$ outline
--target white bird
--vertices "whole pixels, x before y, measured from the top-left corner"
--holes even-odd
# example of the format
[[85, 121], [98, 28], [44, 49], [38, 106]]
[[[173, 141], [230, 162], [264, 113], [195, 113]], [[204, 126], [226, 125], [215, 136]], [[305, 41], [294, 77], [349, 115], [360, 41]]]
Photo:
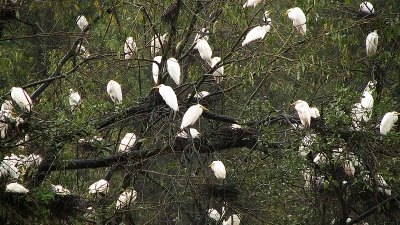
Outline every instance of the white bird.
[[312, 144], [314, 143], [317, 137], [317, 135], [315, 134], [308, 134], [302, 139], [302, 143], [299, 147], [299, 150], [300, 156], [305, 157], [307, 156], [311, 149]]
[[316, 118], [315, 119], [320, 117], [320, 114], [318, 108], [314, 107], [311, 107], [310, 109], [310, 113], [312, 118]]
[[120, 152], [121, 153], [126, 152], [133, 146], [137, 139], [135, 134], [133, 133], [127, 133], [121, 141], [119, 147], [118, 152]]
[[248, 2], [244, 3], [243, 8], [244, 10], [244, 8], [253, 6], [255, 8], [258, 3], [259, 5], [259, 3], [263, 1], [261, 0], [248, 0], [246, 1]]
[[376, 182], [375, 182], [377, 187], [376, 188], [377, 191], [382, 193], [386, 195], [387, 196], [391, 196], [391, 190], [389, 186], [381, 175], [376, 175]]
[[76, 108], [77, 108], [80, 103], [81, 97], [78, 92], [77, 92], [72, 89], [70, 89], [69, 102], [69, 103], [71, 107], [71, 111], [74, 112]]
[[[202, 91], [200, 92], [195, 94], [194, 97], [194, 98], [199, 99], [203, 98], [209, 95], [210, 95], [210, 93], [206, 91]], [[189, 93], [188, 98], [190, 98], [191, 94], [190, 95]]]
[[[217, 83], [219, 83], [223, 81], [224, 71], [224, 66], [218, 65], [218, 68], [214, 71], [213, 75], [215, 80], [216, 80]], [[220, 57], [213, 57], [211, 60], [211, 66], [213, 69], [216, 65], [218, 63], [222, 60], [221, 59]]]
[[157, 88], [159, 91], [159, 93], [169, 107], [175, 111], [175, 112], [179, 111], [179, 109], [177, 97], [173, 89], [169, 86], [162, 84], [159, 85], [153, 88]]
[[293, 106], [294, 104], [296, 111], [297, 111], [302, 124], [304, 125], [302, 126], [308, 127], [310, 126], [311, 118], [310, 108], [307, 102], [306, 102], [302, 100], [298, 100], [290, 105]]
[[246, 36], [245, 40], [242, 42], [242, 46], [244, 46], [258, 39], [262, 40], [266, 34], [266, 33], [270, 31], [271, 27], [269, 24], [268, 25], [258, 26], [254, 27]]
[[398, 115], [400, 115], [400, 113], [393, 111], [394, 112], [389, 112], [384, 115], [381, 121], [380, 126], [380, 133], [383, 135], [387, 135], [387, 134], [398, 120]]
[[362, 118], [365, 122], [369, 121], [370, 117], [371, 117], [374, 100], [370, 92], [366, 91], [364, 91], [361, 100], [361, 106], [364, 111]]
[[[190, 132], [192, 139], [197, 138], [199, 138], [201, 136], [200, 132], [196, 131], [198, 130], [194, 128], [190, 128]], [[176, 135], [178, 137], [187, 139], [187, 137], [188, 137], [186, 132], [184, 131], [181, 132]]]
[[210, 46], [207, 41], [202, 38], [201, 38], [196, 41], [196, 48], [197, 48], [202, 59], [203, 59], [211, 66], [212, 63], [211, 62], [212, 50]]
[[125, 52], [124, 58], [126, 59], [130, 59], [133, 55], [134, 51], [138, 50], [137, 49], [136, 42], [134, 42], [132, 37], [128, 37], [125, 42], [124, 47], [124, 54]]
[[124, 191], [119, 197], [116, 204], [116, 210], [121, 209], [125, 207], [127, 207], [136, 200], [137, 196], [137, 191], [128, 189]]
[[165, 39], [168, 34], [169, 33], [166, 33], [160, 36], [161, 35], [155, 35], [152, 40], [151, 43], [151, 53], [153, 54], [157, 54], [161, 48], [162, 44], [166, 43], [165, 42]]
[[229, 219], [225, 221], [225, 219], [222, 223], [222, 225], [240, 225], [241, 220], [240, 219], [238, 215], [234, 214], [233, 214], [228, 218]]
[[286, 14], [293, 22], [293, 26], [303, 35], [307, 34], [306, 33], [306, 17], [304, 13], [299, 7], [295, 7], [295, 8], [288, 9], [286, 12]]
[[369, 34], [368, 35], [366, 39], [366, 50], [367, 56], [370, 56], [376, 53], [378, 44], [378, 38], [377, 29]]
[[113, 80], [110, 80], [108, 83], [107, 87], [107, 91], [110, 97], [113, 102], [121, 103], [122, 101], [122, 90], [120, 84]]
[[81, 57], [84, 59], [88, 59], [90, 56], [90, 54], [88, 50], [86, 50], [86, 49], [82, 44], [78, 44], [76, 48], [76, 50], [80, 56]]
[[359, 11], [366, 14], [373, 14], [374, 12], [374, 8], [372, 4], [369, 2], [365, 1], [361, 3], [359, 7]]
[[207, 41], [209, 40], [209, 35], [208, 37], [209, 32], [206, 28], [202, 28], [200, 33], [197, 33], [195, 36], [193, 44], [195, 45], [193, 49], [197, 50], [195, 49], [197, 49], [196, 45], [196, 41], [201, 38]]
[[88, 22], [85, 16], [81, 15], [79, 16], [78, 16], [77, 20], [77, 24], [79, 28], [83, 31], [88, 25]]
[[102, 193], [107, 194], [109, 190], [109, 183], [108, 181], [104, 179], [100, 179], [100, 180], [96, 182], [91, 185], [90, 185], [89, 189], [89, 193], [91, 194]]
[[180, 80], [181, 72], [180, 66], [177, 60], [176, 59], [171, 57], [167, 61], [167, 70], [171, 77], [178, 86], [180, 84]]
[[70, 191], [62, 186], [60, 185], [55, 185], [51, 184], [52, 189], [55, 194], [63, 196], [67, 195], [71, 195]]
[[14, 110], [14, 109], [12, 101], [8, 100], [5, 100], [3, 104], [1, 105], [1, 109], [0, 111], [4, 111], [7, 110], [11, 111]]
[[18, 104], [20, 108], [28, 112], [31, 112], [33, 109], [33, 103], [30, 96], [21, 88], [19, 87], [12, 87], [11, 90], [11, 96], [14, 101]]
[[217, 210], [213, 208], [211, 208], [207, 210], [207, 214], [209, 218], [215, 221], [219, 221], [221, 217], [221, 216]]
[[16, 182], [12, 183], [11, 183], [6, 186], [6, 192], [21, 193], [27, 193], [30, 191], [22, 185]]
[[[162, 56], [157, 56], [152, 60], [156, 61], [152, 63], [152, 69], [153, 79], [156, 85], [157, 83], [158, 85], [158, 78], [160, 71], [159, 63], [160, 64], [161, 64]], [[156, 62], [158, 63], [155, 63]]]
[[203, 106], [199, 104], [197, 104], [192, 106], [191, 106], [185, 113], [182, 119], [182, 122], [180, 128], [183, 129], [186, 127], [194, 124], [200, 116], [202, 114], [203, 110], [209, 110]]
[[226, 175], [226, 170], [224, 164], [220, 161], [214, 161], [208, 166], [214, 171], [214, 175], [215, 175], [217, 179], [225, 179]]

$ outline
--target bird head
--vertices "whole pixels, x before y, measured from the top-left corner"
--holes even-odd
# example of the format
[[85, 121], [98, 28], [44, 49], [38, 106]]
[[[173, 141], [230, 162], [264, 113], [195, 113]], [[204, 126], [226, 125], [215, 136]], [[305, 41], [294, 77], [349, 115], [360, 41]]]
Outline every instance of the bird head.
[[303, 101], [302, 100], [298, 100], [290, 104], [290, 106], [294, 106], [299, 103]]
[[265, 11], [263, 15], [263, 21], [266, 22], [267, 22], [267, 20], [269, 16], [272, 12], [272, 10], [267, 10], [269, 11]]
[[293, 9], [288, 9], [285, 14], [285, 16], [289, 14], [292, 10]]
[[215, 163], [215, 161], [214, 161], [207, 167], [212, 167]]
[[73, 89], [69, 89], [70, 93], [74, 93], [75, 91]]

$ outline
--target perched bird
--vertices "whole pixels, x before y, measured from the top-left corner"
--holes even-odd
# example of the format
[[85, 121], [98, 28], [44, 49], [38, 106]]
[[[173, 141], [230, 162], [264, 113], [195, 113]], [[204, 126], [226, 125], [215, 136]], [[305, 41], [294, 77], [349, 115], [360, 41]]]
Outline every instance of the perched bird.
[[269, 17], [267, 20], [267, 25], [259, 26], [254, 27], [253, 29], [249, 31], [249, 32], [246, 36], [244, 41], [242, 42], [242, 46], [244, 46], [258, 39], [262, 40], [266, 34], [266, 33], [270, 31], [271, 27], [271, 20]]
[[196, 41], [196, 48], [197, 48], [202, 59], [203, 59], [211, 66], [212, 63], [211, 62], [212, 50], [210, 46], [207, 41], [202, 38], [201, 38]]
[[111, 98], [112, 101], [114, 102], [121, 103], [122, 101], [122, 90], [120, 84], [113, 80], [110, 80], [108, 83], [107, 88], [107, 92]]
[[238, 124], [233, 124], [229, 127], [232, 129], [243, 129], [241, 128], [243, 127]]
[[369, 34], [368, 35], [366, 39], [366, 50], [367, 56], [370, 56], [376, 53], [378, 44], [378, 38], [377, 29]]
[[2, 103], [0, 111], [4, 111], [7, 110], [11, 111], [14, 110], [13, 104], [12, 101], [8, 100], [5, 100], [3, 104]]
[[307, 157], [308, 153], [311, 151], [311, 147], [312, 145], [315, 141], [317, 137], [317, 135], [315, 134], [308, 134], [302, 139], [302, 143], [299, 147], [299, 150], [300, 156], [305, 157]]
[[153, 88], [155, 88], [159, 90], [159, 93], [164, 100], [168, 106], [176, 112], [180, 110], [179, 109], [177, 97], [173, 89], [169, 86], [163, 85], [165, 84], [161, 84], [157, 86]]
[[377, 191], [382, 193], [386, 195], [387, 196], [391, 196], [391, 190], [389, 186], [381, 175], [376, 175], [376, 181], [375, 179], [376, 189]]
[[118, 152], [122, 153], [125, 152], [129, 151], [129, 149], [133, 146], [137, 139], [135, 134], [133, 133], [127, 133], [121, 141], [119, 147]]
[[370, 117], [371, 117], [374, 100], [373, 97], [370, 92], [366, 91], [364, 91], [361, 100], [361, 106], [364, 111], [362, 118], [365, 122], [369, 121]]
[[89, 193], [91, 194], [102, 193], [107, 194], [109, 190], [109, 185], [108, 181], [104, 179], [100, 179], [100, 180], [96, 182], [91, 185], [90, 185], [89, 189]]
[[[217, 83], [219, 83], [223, 81], [224, 71], [224, 66], [220, 65], [218, 65], [218, 67], [213, 73], [214, 79], [215, 79]], [[211, 66], [213, 69], [216, 65], [218, 63], [222, 60], [221, 59], [220, 57], [213, 57], [211, 60]]]
[[224, 164], [220, 161], [214, 161], [208, 166], [214, 171], [214, 175], [215, 175], [217, 179], [225, 179], [226, 175], [226, 172]]
[[60, 185], [55, 185], [51, 184], [52, 189], [55, 194], [64, 196], [67, 195], [71, 195], [70, 191], [62, 186]]
[[[193, 128], [188, 129], [190, 130], [190, 132], [192, 139], [197, 138], [199, 138], [201, 136], [200, 132], [197, 131], [197, 129]], [[175, 136], [182, 138], [186, 138], [187, 140], [187, 136], [188, 137], [186, 132], [184, 131], [183, 131], [179, 133]]]
[[74, 112], [76, 108], [77, 108], [80, 103], [81, 97], [78, 92], [77, 92], [72, 89], [70, 89], [69, 102], [69, 103], [71, 107], [71, 111]]
[[209, 110], [203, 106], [199, 104], [198, 104], [191, 106], [185, 113], [182, 120], [182, 122], [180, 128], [183, 129], [186, 127], [194, 124], [200, 116], [202, 114], [203, 110]]
[[85, 16], [81, 15], [79, 16], [78, 16], [77, 20], [77, 24], [79, 28], [83, 31], [88, 25], [88, 22]]
[[125, 207], [127, 207], [136, 200], [137, 196], [137, 192], [134, 190], [127, 189], [120, 195], [116, 203], [116, 210], [121, 209]]
[[398, 120], [398, 115], [400, 115], [400, 113], [393, 111], [394, 112], [389, 112], [384, 115], [381, 121], [380, 126], [380, 133], [383, 135], [387, 135], [387, 134]]
[[286, 14], [293, 22], [293, 26], [303, 35], [307, 34], [306, 33], [306, 18], [304, 13], [299, 7], [295, 7], [295, 8], [288, 9], [286, 12]]
[[308, 127], [310, 126], [311, 118], [310, 108], [307, 102], [306, 102], [302, 100], [297, 100], [297, 101], [291, 104], [291, 106], [295, 106], [296, 111], [297, 111], [302, 124], [304, 125], [302, 126]]
[[209, 218], [215, 221], [219, 221], [221, 217], [221, 216], [217, 210], [213, 208], [211, 208], [207, 210], [207, 214]]
[[[162, 56], [158, 56], [154, 57], [153, 61], [156, 61], [152, 63], [152, 69], [153, 79], [156, 85], [157, 83], [158, 85], [158, 78], [160, 71], [160, 67], [159, 65], [161, 64]], [[156, 62], [158, 63], [155, 63]]]
[[195, 45], [193, 49], [197, 50], [195, 49], [197, 49], [196, 44], [197, 40], [201, 38], [207, 41], [209, 40], [209, 35], [208, 37], [209, 32], [206, 28], [202, 28], [200, 32], [201, 33], [197, 33], [194, 39], [194, 40], [193, 44]]
[[244, 10], [246, 7], [250, 7], [253, 6], [255, 8], [257, 4], [260, 4], [258, 3], [262, 2], [262, 0], [248, 0], [246, 1], [248, 2], [244, 3], [243, 8]]
[[225, 219], [222, 223], [222, 225], [240, 225], [241, 220], [240, 219], [238, 215], [234, 214], [232, 214], [225, 222]]
[[11, 183], [6, 186], [6, 192], [21, 193], [27, 193], [30, 191], [22, 185], [16, 182], [12, 183]]
[[82, 44], [78, 44], [76, 48], [76, 50], [81, 58], [86, 59], [88, 59], [90, 56], [90, 54], [88, 50], [86, 50], [86, 49]]
[[311, 117], [315, 119], [320, 117], [320, 114], [318, 108], [314, 107], [311, 107], [310, 110]]
[[33, 103], [30, 96], [21, 88], [19, 87], [12, 87], [11, 90], [11, 96], [14, 101], [18, 104], [21, 109], [25, 111], [30, 112], [33, 110]]
[[365, 1], [361, 3], [359, 7], [359, 11], [362, 13], [367, 14], [373, 14], [374, 12], [374, 8], [372, 4], [369, 2]]
[[136, 42], [134, 42], [132, 37], [128, 37], [125, 42], [124, 47], [124, 54], [125, 52], [124, 58], [126, 59], [130, 59], [133, 55], [134, 51], [138, 50], [137, 49]]
[[171, 77], [178, 86], [180, 84], [180, 80], [181, 72], [180, 66], [177, 60], [176, 59], [171, 57], [167, 61], [167, 70]]
[[154, 35], [153, 39], [151, 41], [151, 52], [153, 55], [158, 53], [161, 48], [162, 44], [166, 43], [165, 42], [165, 39], [168, 34], [169, 33], [166, 33], [160, 36], [161, 35]]

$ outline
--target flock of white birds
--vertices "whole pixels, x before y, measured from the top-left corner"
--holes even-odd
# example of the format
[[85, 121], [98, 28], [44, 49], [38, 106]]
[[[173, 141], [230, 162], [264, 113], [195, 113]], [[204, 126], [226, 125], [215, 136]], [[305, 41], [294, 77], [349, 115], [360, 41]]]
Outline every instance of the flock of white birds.
[[[28, 167], [39, 164], [41, 160], [40, 156], [31, 154], [27, 157], [22, 155], [17, 156], [13, 154], [10, 156], [6, 156], [0, 166], [0, 176], [9, 176], [15, 180], [20, 179]], [[223, 82], [224, 68], [220, 57], [212, 57], [212, 50], [208, 42], [208, 31], [203, 27], [201, 34], [197, 34], [194, 41], [194, 49], [198, 50], [201, 58], [212, 68], [218, 66], [213, 75], [217, 83]], [[362, 127], [360, 123], [369, 121], [371, 115], [373, 104], [372, 92], [374, 91], [374, 83], [370, 81], [364, 91], [360, 103], [355, 104], [352, 111], [353, 125], [354, 129], [358, 130]], [[155, 56], [152, 66], [152, 75], [159, 93], [167, 105], [175, 112], [179, 111], [178, 99], [173, 89], [169, 86], [160, 83], [160, 69], [162, 56]], [[248, 32], [241, 45], [244, 46], [264, 37], [271, 29], [272, 21], [269, 17], [271, 11], [266, 11], [263, 16], [264, 25], [255, 27]], [[188, 108], [182, 119], [181, 132], [175, 136], [183, 138], [189, 137], [184, 129], [194, 124], [206, 108], [198, 103]], [[312, 118], [316, 118], [320, 116], [317, 108], [310, 108], [306, 101], [298, 100], [292, 104], [296, 109], [303, 127], [310, 127]], [[33, 109], [33, 103], [29, 95], [21, 87], [12, 87], [10, 96], [23, 112], [30, 113]], [[294, 26], [302, 35], [306, 35], [306, 16], [300, 8], [296, 7], [287, 10], [286, 14], [292, 21]], [[176, 85], [180, 85], [181, 70], [178, 60], [172, 57], [166, 60], [167, 71]], [[380, 125], [380, 134], [386, 135], [397, 121], [399, 113], [394, 111], [385, 114]], [[122, 103], [122, 86], [114, 80], [109, 80], [107, 87], [107, 92], [114, 103]], [[122, 193], [117, 201], [116, 208], [120, 209], [135, 201], [138, 193], [134, 190], [127, 189]], [[378, 35], [376, 30], [368, 35], [366, 39], [366, 51], [368, 57], [376, 53], [378, 44]], [[109, 184], [107, 180], [102, 179], [89, 186], [89, 193], [94, 194], [101, 193], [106, 195], [109, 191]], [[136, 142], [136, 135], [128, 132], [121, 141], [118, 149], [120, 153], [127, 152]], [[14, 108], [12, 102], [7, 100], [2, 105], [0, 113], [0, 121], [10, 119], [23, 120], [20, 118], [15, 118], [11, 115]], [[161, 35], [157, 34], [152, 38], [150, 49], [153, 55], [157, 54], [162, 48], [168, 34]], [[138, 48], [132, 37], [127, 37], [124, 46], [124, 59], [131, 59]], [[226, 172], [224, 164], [220, 161], [213, 161], [210, 165], [217, 179], [225, 180]], [[299, 149], [301, 155], [306, 156], [316, 138], [316, 134], [309, 134], [302, 140], [303, 144]], [[72, 112], [75, 112], [81, 102], [81, 97], [78, 92], [70, 88], [69, 102]], [[7, 185], [6, 192], [29, 193], [28, 189], [16, 182]], [[358, 164], [357, 160], [346, 159], [344, 166], [349, 175], [354, 175], [354, 166]], [[362, 2], [359, 9], [363, 14], [374, 14], [374, 9], [370, 2]], [[52, 185], [52, 190], [58, 195], [69, 195], [70, 191], [59, 185]], [[84, 31], [89, 24], [85, 17], [82, 15], [77, 18], [77, 26]], [[0, 122], [0, 138], [6, 138], [8, 126], [6, 122]], [[218, 222], [222, 216], [214, 209], [208, 209], [208, 216]], [[222, 224], [240, 224], [240, 218], [234, 214]], [[76, 50], [85, 58], [89, 59], [90, 55], [80, 43]], [[263, 0], [248, 0], [242, 7], [255, 7]], [[192, 138], [200, 138], [200, 133], [194, 128], [190, 128], [189, 131]], [[311, 171], [306, 168], [304, 175], [307, 187], [311, 177]], [[382, 176], [378, 175], [377, 180], [381, 187], [388, 187]], [[318, 154], [313, 162], [323, 163], [325, 156]], [[201, 98], [211, 93], [202, 92], [193, 97]], [[381, 192], [390, 195], [389, 189], [381, 188]], [[324, 177], [317, 177], [317, 182], [324, 183]], [[241, 125], [234, 124], [231, 129], [239, 129]], [[336, 157], [342, 155], [342, 150], [337, 150]]]

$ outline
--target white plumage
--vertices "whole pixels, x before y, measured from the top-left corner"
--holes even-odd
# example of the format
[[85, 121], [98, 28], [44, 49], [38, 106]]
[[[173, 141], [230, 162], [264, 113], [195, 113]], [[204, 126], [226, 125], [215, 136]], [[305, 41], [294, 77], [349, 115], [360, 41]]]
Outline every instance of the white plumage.
[[137, 192], [134, 190], [125, 190], [119, 197], [116, 203], [116, 210], [121, 209], [125, 207], [127, 207], [136, 200], [137, 196]]
[[209, 40], [209, 35], [208, 37], [209, 32], [206, 28], [202, 28], [200, 33], [197, 33], [195, 36], [193, 44], [195, 45], [193, 49], [197, 50], [195, 49], [197, 49], [196, 44], [197, 40], [201, 38], [207, 41]]
[[78, 16], [77, 20], [77, 24], [79, 28], [83, 31], [88, 25], [88, 22], [85, 16], [81, 15], [79, 16]]
[[235, 214], [233, 214], [228, 218], [229, 219], [225, 221], [225, 219], [222, 224], [223, 225], [240, 225], [240, 221], [241, 223], [239, 216]]
[[[194, 98], [199, 99], [200, 99], [209, 95], [210, 95], [210, 93], [206, 91], [203, 91], [199, 92], [194, 95]], [[191, 96], [191, 94], [188, 94], [188, 98], [192, 97]]]
[[126, 152], [133, 146], [137, 139], [135, 134], [133, 133], [127, 133], [121, 141], [119, 147], [118, 152]]
[[226, 170], [224, 164], [220, 161], [214, 161], [208, 166], [214, 171], [214, 175], [215, 175], [217, 179], [225, 179], [226, 175]]
[[[192, 138], [199, 138], [201, 136], [200, 132], [196, 131], [198, 130], [194, 128], [190, 128], [190, 133]], [[186, 132], [184, 131], [183, 131], [179, 133], [178, 132], [177, 137], [188, 139], [186, 138], [188, 137]]]
[[268, 25], [258, 26], [255, 27], [251, 30], [249, 32], [246, 36], [244, 41], [242, 42], [242, 46], [244, 46], [258, 39], [262, 40], [265, 37], [266, 33], [270, 31], [271, 27], [270, 22], [271, 24], [271, 20], [269, 17], [267, 20]]
[[316, 118], [315, 119], [320, 117], [320, 114], [318, 108], [314, 107], [311, 107], [310, 110], [310, 114], [312, 118]]
[[89, 193], [91, 194], [102, 193], [107, 194], [109, 190], [109, 185], [108, 181], [104, 179], [100, 179], [100, 180], [96, 182], [91, 185], [90, 185], [89, 189]]
[[18, 87], [12, 87], [11, 90], [11, 96], [14, 101], [18, 104], [20, 108], [28, 112], [31, 112], [33, 109], [33, 103], [30, 97], [22, 88]]
[[124, 58], [126, 59], [130, 59], [133, 55], [134, 51], [138, 50], [137, 49], [136, 42], [134, 42], [132, 37], [128, 37], [125, 42], [124, 47], [124, 54], [125, 52]]
[[121, 103], [122, 101], [122, 90], [120, 84], [113, 80], [110, 80], [108, 83], [107, 88], [107, 92], [112, 100], [114, 102]]
[[52, 189], [55, 194], [63, 196], [67, 195], [71, 195], [70, 191], [66, 188], [62, 187], [64, 186], [59, 185], [55, 185], [51, 184]]
[[261, 2], [263, 1], [261, 0], [247, 0], [247, 1], [245, 4], [244, 2], [243, 9], [247, 7], [252, 7], [250, 6], [257, 7], [255, 6]]
[[5, 100], [1, 107], [1, 110], [0, 111], [10, 110], [10, 111], [14, 110], [13, 104], [12, 101], [8, 100]]
[[173, 89], [169, 86], [163, 85], [165, 84], [161, 84], [153, 88], [158, 88], [160, 94], [168, 106], [174, 110], [175, 112], [180, 110], [179, 109], [177, 97]]
[[180, 66], [177, 60], [176, 59], [171, 57], [167, 61], [167, 70], [171, 77], [178, 86], [180, 84], [180, 80], [181, 72]]
[[196, 41], [196, 48], [197, 48], [202, 59], [204, 59], [211, 67], [211, 62], [212, 50], [210, 46], [207, 41], [201, 38]]
[[74, 112], [77, 107], [80, 103], [81, 97], [78, 92], [77, 92], [72, 89], [70, 89], [69, 102], [69, 103], [71, 107], [71, 111]]
[[21, 193], [27, 193], [30, 191], [22, 185], [16, 182], [12, 183], [11, 183], [6, 186], [6, 192]]
[[209, 208], [211, 209], [208, 209], [207, 214], [209, 218], [215, 221], [219, 221], [221, 216], [217, 210], [213, 208]]
[[165, 42], [165, 39], [167, 35], [167, 33], [166, 33], [162, 35], [161, 36], [157, 35], [154, 36], [151, 42], [151, 53], [153, 54], [157, 54], [161, 48], [162, 44], [166, 43]]
[[286, 13], [288, 16], [293, 22], [293, 26], [303, 35], [307, 34], [306, 33], [306, 17], [304, 13], [299, 7], [295, 7], [287, 10]]
[[[217, 83], [219, 83], [223, 81], [224, 71], [224, 66], [218, 65], [218, 68], [214, 71], [213, 75], [215, 80], [216, 80]], [[213, 69], [216, 65], [218, 63], [222, 60], [221, 59], [220, 57], [213, 57], [211, 60], [211, 66]]]
[[311, 120], [311, 116], [310, 109], [308, 103], [302, 100], [298, 100], [290, 105], [293, 106], [294, 104], [296, 111], [297, 111], [302, 124], [304, 125], [302, 126], [309, 127], [310, 125]]
[[381, 121], [380, 126], [380, 133], [383, 135], [387, 135], [387, 134], [398, 120], [398, 115], [400, 115], [398, 112], [394, 111], [393, 112], [389, 112], [384, 115]]
[[158, 64], [161, 64], [162, 56], [157, 56], [152, 59], [158, 63], [153, 62], [152, 65], [152, 69], [153, 79], [156, 85], [157, 83], [158, 85], [158, 77], [160, 72], [160, 68]]
[[377, 29], [369, 34], [368, 35], [366, 39], [366, 50], [367, 56], [370, 56], [376, 53], [378, 44], [378, 38]]
[[361, 106], [364, 111], [362, 119], [367, 122], [370, 118], [371, 117], [374, 100], [370, 92], [364, 91], [361, 100]]
[[366, 14], [373, 14], [374, 12], [374, 8], [372, 4], [369, 2], [365, 1], [361, 3], [359, 7], [359, 11]]
[[391, 196], [391, 190], [389, 186], [381, 175], [376, 175], [376, 182], [375, 182], [377, 187], [376, 188], [377, 191], [382, 193], [386, 195], [387, 196]]
[[86, 49], [82, 44], [78, 44], [76, 48], [76, 50], [81, 58], [86, 59], [88, 59], [90, 56], [90, 54], [88, 50], [86, 50]]
[[203, 106], [199, 104], [197, 104], [192, 106], [185, 112], [185, 113], [182, 119], [182, 122], [180, 128], [183, 129], [186, 127], [194, 124], [200, 116], [202, 114], [203, 110], [209, 110]]

